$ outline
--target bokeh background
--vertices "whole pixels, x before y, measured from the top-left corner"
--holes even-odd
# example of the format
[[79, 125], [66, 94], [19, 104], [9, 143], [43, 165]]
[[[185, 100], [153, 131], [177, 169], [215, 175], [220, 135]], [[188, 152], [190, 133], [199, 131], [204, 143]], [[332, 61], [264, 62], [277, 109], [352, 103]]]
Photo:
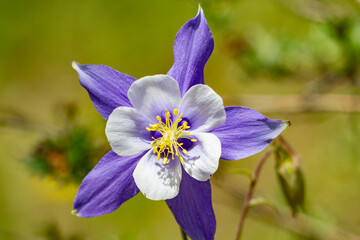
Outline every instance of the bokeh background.
[[[91, 219], [82, 219], [71, 214], [73, 199], [83, 177], [109, 149], [104, 132], [105, 122], [93, 107], [86, 92], [79, 84], [77, 75], [70, 65], [74, 59], [82, 64], [105, 64], [137, 78], [167, 72], [173, 62], [172, 48], [176, 32], [187, 21], [196, 15], [198, 2], [189, 0], [153, 1], [139, 0], [135, 1], [57, 0], [52, 1], [0, 0], [0, 239], [9, 240], [21, 239], [74, 240], [181, 239], [179, 228], [164, 201], [150, 201], [140, 194], [123, 205], [114, 213]], [[291, 120], [292, 126], [282, 135], [301, 158], [301, 168], [305, 181], [305, 210], [293, 218], [276, 175], [273, 156], [265, 163], [254, 196], [266, 198], [279, 212], [267, 206], [257, 206], [250, 210], [242, 239], [360, 239], [360, 120], [359, 77], [360, 55], [360, 3], [355, 0], [205, 0], [201, 3], [215, 40], [215, 49], [205, 69], [205, 80], [224, 100], [226, 105], [240, 105], [254, 108], [269, 117]], [[233, 173], [238, 168], [254, 169], [262, 153], [236, 162], [221, 161], [219, 170], [212, 180], [214, 209], [217, 217], [216, 239], [233, 239], [241, 211], [241, 205], [249, 183], [246, 177]]]

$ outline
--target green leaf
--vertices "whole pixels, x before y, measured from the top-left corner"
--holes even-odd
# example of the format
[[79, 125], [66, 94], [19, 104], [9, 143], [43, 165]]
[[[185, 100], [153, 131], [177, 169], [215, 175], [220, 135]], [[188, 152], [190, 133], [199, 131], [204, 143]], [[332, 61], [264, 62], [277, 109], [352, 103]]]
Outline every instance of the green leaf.
[[256, 198], [254, 198], [250, 200], [249, 205], [251, 207], [253, 207], [259, 205], [265, 205], [271, 208], [276, 212], [278, 213], [279, 212], [277, 206], [275, 204], [268, 200], [264, 198], [260, 197]]
[[243, 175], [247, 176], [250, 180], [251, 182], [252, 180], [252, 176], [253, 174], [251, 170], [243, 168], [239, 168], [241, 169], [236, 169], [232, 171], [232, 174], [237, 175]]

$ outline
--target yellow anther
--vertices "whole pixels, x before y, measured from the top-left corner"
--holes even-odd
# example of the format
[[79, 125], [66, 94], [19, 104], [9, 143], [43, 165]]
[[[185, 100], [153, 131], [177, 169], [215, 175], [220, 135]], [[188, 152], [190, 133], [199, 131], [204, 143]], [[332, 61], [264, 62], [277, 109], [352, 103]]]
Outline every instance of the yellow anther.
[[191, 139], [192, 142], [196, 142], [198, 140], [194, 139]]
[[191, 138], [187, 137], [191, 133], [186, 131], [189, 127], [187, 122], [183, 122], [180, 126], [179, 123], [183, 120], [182, 118], [183, 114], [181, 112], [180, 116], [178, 109], [173, 109], [173, 116], [170, 120], [171, 114], [168, 110], [166, 110], [164, 123], [160, 116], [156, 116], [158, 123], [149, 125], [151, 126], [146, 128], [147, 131], [152, 131], [160, 133], [161, 137], [156, 138], [151, 136], [152, 140], [150, 144], [153, 149], [153, 153], [157, 154], [157, 158], [159, 161], [162, 157], [162, 163], [165, 164], [169, 161], [169, 159], [175, 160], [175, 156], [179, 157], [181, 162], [184, 163], [184, 158], [180, 155], [185, 154], [189, 152], [183, 148], [183, 143], [179, 143], [178, 139], [182, 138], [186, 138], [194, 142]]

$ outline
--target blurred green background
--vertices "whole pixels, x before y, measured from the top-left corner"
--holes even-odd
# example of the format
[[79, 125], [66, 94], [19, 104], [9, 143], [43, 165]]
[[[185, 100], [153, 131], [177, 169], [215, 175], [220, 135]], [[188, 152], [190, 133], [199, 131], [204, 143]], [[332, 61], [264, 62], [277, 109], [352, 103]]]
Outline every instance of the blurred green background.
[[[111, 214], [91, 219], [83, 219], [71, 215], [72, 202], [82, 178], [109, 148], [104, 133], [105, 122], [94, 108], [86, 92], [78, 83], [78, 76], [71, 66], [73, 59], [82, 64], [105, 64], [137, 78], [167, 72], [173, 62], [172, 48], [176, 32], [187, 21], [196, 15], [198, 2], [187, 0], [157, 1], [114, 1], [106, 0], [52, 1], [0, 0], [0, 240], [24, 239], [71, 240], [181, 239], [178, 227], [164, 201], [150, 201], [140, 194]], [[268, 207], [257, 206], [252, 209], [246, 223], [243, 239], [360, 239], [360, 122], [359, 77], [360, 55], [360, 5], [358, 1], [282, 0], [205, 0], [201, 3], [215, 39], [215, 49], [205, 69], [205, 80], [224, 100], [226, 105], [241, 105], [258, 110], [270, 117], [291, 120], [292, 124], [283, 135], [301, 157], [306, 186], [305, 211], [293, 219], [276, 177], [273, 157], [265, 164], [254, 196], [264, 197], [279, 208], [278, 214]], [[248, 186], [248, 178], [231, 173], [234, 169], [245, 168], [254, 169], [262, 153], [236, 162], [222, 162], [219, 170], [212, 180], [214, 209], [217, 217], [216, 239], [233, 239], [240, 214], [242, 201]]]

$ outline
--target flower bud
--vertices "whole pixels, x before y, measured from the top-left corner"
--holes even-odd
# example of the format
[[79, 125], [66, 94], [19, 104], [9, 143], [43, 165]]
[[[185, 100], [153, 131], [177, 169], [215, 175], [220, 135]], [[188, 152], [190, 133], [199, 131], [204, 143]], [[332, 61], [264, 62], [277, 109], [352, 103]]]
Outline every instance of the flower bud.
[[305, 194], [304, 179], [300, 165], [300, 160], [297, 155], [293, 154], [282, 146], [279, 145], [274, 148], [275, 158], [275, 168], [279, 183], [281, 187], [283, 193], [292, 212], [292, 215], [295, 216], [299, 211], [304, 210], [304, 192]]

